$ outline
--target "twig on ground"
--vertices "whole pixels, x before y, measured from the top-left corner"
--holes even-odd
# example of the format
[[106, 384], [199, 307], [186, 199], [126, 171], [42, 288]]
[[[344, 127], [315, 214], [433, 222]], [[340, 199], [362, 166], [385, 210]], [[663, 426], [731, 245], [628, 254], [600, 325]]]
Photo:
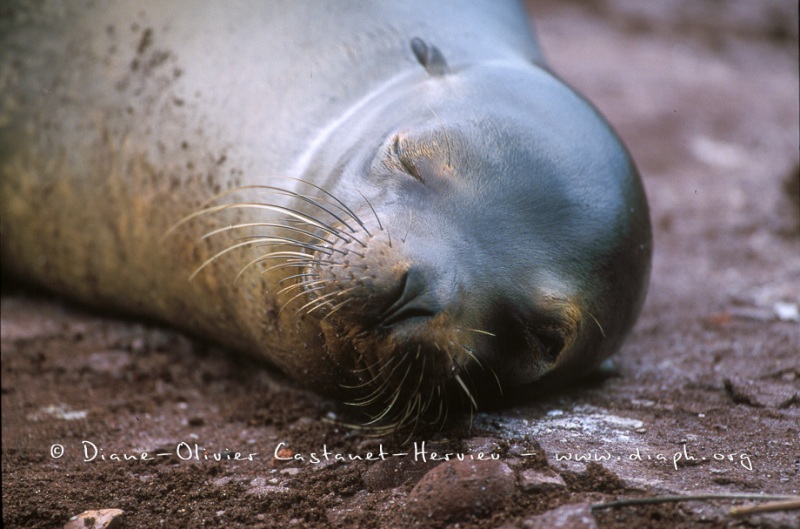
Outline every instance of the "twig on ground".
[[623, 499], [605, 503], [595, 504], [590, 507], [592, 511], [628, 506], [667, 503], [674, 503], [688, 501], [731, 500], [739, 499], [750, 500], [767, 500], [771, 502], [767, 504], [743, 507], [736, 507], [731, 509], [731, 514], [744, 514], [782, 510], [791, 510], [800, 509], [800, 496], [782, 495], [771, 495], [740, 493], [729, 493], [725, 494], [710, 494], [686, 495]]

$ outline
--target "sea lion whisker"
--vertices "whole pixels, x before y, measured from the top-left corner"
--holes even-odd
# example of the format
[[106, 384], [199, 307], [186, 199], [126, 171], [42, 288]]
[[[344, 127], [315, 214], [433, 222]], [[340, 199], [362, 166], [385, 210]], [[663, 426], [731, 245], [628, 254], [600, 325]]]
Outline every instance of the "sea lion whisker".
[[196, 218], [226, 210], [242, 207], [251, 207], [258, 206], [258, 204], [251, 204], [247, 203], [243, 204], [239, 203], [218, 205], [212, 206], [206, 205], [217, 199], [213, 197], [204, 203], [201, 208], [183, 217], [170, 226], [165, 232], [160, 239], [160, 243], [162, 243], [173, 233], [179, 228], [185, 224]]
[[[366, 372], [369, 376], [368, 380], [362, 380], [357, 384], [339, 384], [339, 387], [349, 390], [358, 390], [368, 388], [374, 385], [379, 381], [379, 377], [375, 376], [372, 376], [366, 368], [359, 368], [357, 369], [352, 369], [352, 373]], [[373, 397], [378, 390], [374, 389], [369, 394], [360, 396], [354, 398], [353, 402], [360, 403]], [[387, 382], [383, 381], [381, 385], [385, 384]]]
[[[253, 185], [251, 186], [245, 186], [241, 189], [267, 189], [273, 191], [277, 194], [290, 197], [297, 198], [320, 209], [338, 221], [353, 233], [356, 233], [356, 229], [349, 224], [341, 217], [323, 205], [314, 197], [279, 187], [263, 185]], [[317, 186], [315, 187], [338, 202], [338, 204], [330, 204], [337, 207], [346, 213], [351, 217], [369, 234], [366, 227], [356, 215], [339, 200], [328, 192]], [[354, 237], [352, 238], [366, 248], [366, 244]], [[287, 212], [291, 211], [303, 215], [298, 211], [286, 208]], [[329, 224], [324, 223], [331, 230], [337, 230]], [[318, 222], [323, 223], [320, 219], [313, 218]], [[285, 208], [283, 206], [272, 205], [276, 207]], [[306, 219], [302, 221], [308, 222]]]
[[[438, 424], [441, 419], [443, 418], [444, 410], [444, 402], [440, 399], [438, 399], [438, 404], [439, 404], [436, 418], [432, 421], [432, 424]], [[438, 388], [440, 386], [437, 386], [437, 390]]]
[[[219, 192], [213, 195], [207, 199], [201, 204], [201, 208], [207, 208], [212, 204], [227, 196], [252, 189], [257, 189], [265, 187], [261, 185], [243, 185], [241, 186], [235, 186], [225, 190]], [[280, 178], [282, 177], [276, 174], [273, 178]]]
[[[397, 420], [398, 426], [401, 427], [405, 425], [414, 411], [415, 406], [419, 406], [421, 402], [420, 398], [419, 389], [421, 387], [421, 383], [424, 378], [425, 370], [425, 362], [426, 358], [423, 357], [423, 363], [420, 370], [420, 376], [414, 390], [410, 394], [416, 396], [414, 400], [407, 402], [403, 412], [403, 417]], [[417, 423], [415, 423], [414, 428], [411, 434], [412, 436], [416, 429]], [[419, 411], [417, 408], [417, 419], [419, 416]]]
[[[286, 258], [302, 256], [302, 259], [293, 259], [298, 263], [292, 262], [291, 264], [283, 263], [279, 264], [282, 266], [298, 266], [303, 263], [306, 259], [311, 259], [307, 254], [289, 251], [277, 251], [258, 256], [247, 263], [243, 266], [234, 278], [234, 283], [238, 281], [239, 279], [248, 269], [256, 264], [269, 259], [280, 258]], [[273, 267], [269, 267], [261, 272], [264, 273], [268, 272]]]
[[468, 366], [461, 366], [461, 371], [459, 372], [463, 372], [466, 376], [470, 387], [476, 387], [476, 384], [474, 383], [474, 379], [473, 379]]
[[[358, 397], [348, 404], [356, 406], [369, 406], [375, 402], [384, 395], [391, 379], [385, 379], [379, 386], [366, 396]], [[370, 379], [363, 387], [365, 387], [375, 383], [375, 382], [380, 377], [376, 376]]]
[[324, 300], [316, 299], [315, 302], [317, 302], [313, 307], [309, 308], [306, 312], [306, 314], [310, 314], [315, 311], [324, 307], [328, 307], [329, 309], [333, 306], [331, 300]]
[[[443, 398], [442, 394], [445, 391], [440, 390], [439, 392], [441, 400], [443, 404], [444, 412], [444, 416], [441, 423], [440, 430], [442, 431], [447, 423], [449, 415], [450, 407], [450, 403]], [[441, 384], [439, 387], [441, 388]]]
[[407, 404], [405, 413], [402, 419], [398, 423], [398, 427], [401, 428], [406, 425], [416, 409], [416, 415], [414, 419], [412, 428], [409, 434], [403, 444], [407, 444], [413, 437], [419, 424], [421, 400], [421, 395], [417, 394], [413, 401], [412, 401]]
[[[319, 286], [305, 290], [297, 294], [284, 303], [278, 313], [280, 315], [286, 307], [296, 299], [303, 296], [316, 291], [323, 289], [325, 285], [319, 285]], [[301, 308], [297, 311], [302, 310]]]
[[351, 253], [361, 258], [362, 259], [366, 259], [366, 255], [356, 251], [352, 249], [349, 249], [343, 252], [342, 251], [343, 255], [348, 255], [346, 254]]
[[607, 338], [607, 336], [602, 326], [598, 320], [588, 309], [584, 309], [585, 311], [592, 319], [596, 324], [600, 331], [603, 338]]
[[164, 233], [159, 240], [159, 244], [163, 244], [166, 239], [179, 228], [190, 221], [200, 216], [220, 211], [227, 208], [220, 206], [211, 206], [209, 207], [204, 207], [183, 217], [171, 225]]
[[324, 261], [314, 257], [310, 254], [301, 252], [297, 252], [286, 250], [280, 250], [267, 253], [259, 257], [264, 258], [285, 258], [291, 260], [291, 262], [287, 264], [298, 266], [312, 264], [322, 264]]
[[[347, 405], [358, 407], [365, 407], [369, 406], [378, 400], [382, 396], [384, 392], [381, 390], [385, 389], [382, 387], [380, 391], [376, 390], [370, 393], [369, 395], [356, 398], [351, 401], [345, 402], [346, 406]], [[360, 387], [364, 387], [374, 383], [374, 379], [372, 379]], [[354, 389], [358, 388], [358, 386], [341, 386], [350, 389]]]
[[[405, 382], [410, 372], [414, 362], [408, 362], [408, 366], [404, 375], [393, 393], [393, 397], [388, 405], [381, 414], [374, 418], [365, 424], [373, 424], [382, 420], [393, 408], [402, 391]], [[406, 359], [404, 357], [404, 362]]]
[[[256, 244], [267, 242], [273, 242], [283, 244], [284, 242], [279, 239], [271, 238], [261, 238], [257, 239], [243, 241], [230, 246], [218, 252], [209, 258], [198, 267], [194, 271], [189, 277], [190, 282], [201, 271], [217, 259], [226, 254], [236, 249]], [[291, 252], [287, 251], [286, 254], [292, 254], [305, 256], [308, 255], [297, 252]]]
[[306, 287], [307, 288], [314, 286], [334, 282], [330, 279], [322, 279], [317, 281], [305, 282], [301, 281], [283, 288], [275, 293], [277, 295], [281, 295], [289, 292], [294, 289]]
[[253, 235], [236, 238], [236, 240], [241, 241], [251, 240], [257, 243], [274, 244], [283, 244], [299, 248], [307, 249], [312, 252], [318, 252], [330, 256], [332, 256], [335, 251], [338, 251], [344, 255], [346, 255], [345, 251], [335, 248], [328, 248], [311, 243], [300, 241], [286, 237], [266, 237], [259, 235]]
[[501, 396], [503, 395], [502, 385], [498, 376], [495, 370], [491, 366], [485, 366], [481, 361], [480, 363], [479, 357], [475, 351], [463, 344], [460, 344], [461, 346], [476, 363], [485, 373], [487, 367], [489, 371], [492, 375], [496, 382], [499, 391]]
[[422, 406], [422, 394], [417, 394], [413, 408], [416, 412], [413, 422], [413, 428], [406, 441], [406, 443], [412, 438], [416, 431], [420, 423], [420, 419]]
[[[330, 306], [330, 301], [322, 298], [324, 297], [322, 296], [317, 297], [319, 298], [315, 298], [302, 307], [295, 309], [295, 313], [298, 313], [302, 310], [308, 307], [312, 307], [312, 309], [317, 309], [323, 307]], [[317, 292], [317, 291], [322, 289], [322, 287], [318, 287], [316, 288], [307, 290], [294, 297], [291, 301], [295, 299], [305, 293]]]
[[363, 367], [352, 368], [351, 371], [356, 374], [361, 373], [367, 373], [371, 374], [377, 366], [383, 362], [382, 368], [387, 365], [390, 365], [397, 358], [394, 356], [390, 356], [384, 363], [382, 358], [378, 358], [372, 363]]
[[323, 230], [343, 240], [348, 243], [350, 242], [349, 237], [356, 241], [364, 247], [367, 245], [352, 235], [345, 236], [342, 231], [320, 220], [288, 207], [271, 204], [265, 204], [254, 203], [245, 205], [248, 207], [258, 207], [269, 210], [284, 213], [298, 220], [314, 226]]
[[455, 374], [454, 377], [467, 397], [469, 399], [472, 408], [477, 409], [477, 403], [474, 398], [472, 394], [468, 388], [459, 374]]
[[[287, 215], [292, 218], [305, 224], [314, 226], [332, 235], [341, 239], [347, 243], [351, 241], [341, 231], [318, 219], [312, 217], [294, 209], [284, 206], [255, 202], [248, 202], [246, 203], [235, 203], [212, 206], [202, 209], [191, 214], [178, 221], [168, 232], [165, 237], [179, 226], [199, 216], [211, 214], [230, 209], [262, 209]], [[364, 243], [351, 235], [347, 235], [364, 247], [366, 246]]]
[[348, 406], [364, 408], [368, 407], [376, 402], [381, 395], [376, 395], [373, 399], [361, 401], [354, 400], [352, 401], [345, 401], [342, 403]]
[[326, 320], [343, 307], [347, 304], [353, 301], [353, 298], [348, 298], [342, 302], [332, 307], [328, 313], [322, 318], [322, 322]]
[[[323, 264], [323, 261], [314, 258], [310, 256], [303, 258], [290, 258], [285, 262], [279, 263], [275, 265], [272, 265], [264, 270], [263, 273], [267, 273], [277, 269], [295, 267], [293, 268], [305, 267], [313, 265], [319, 265]], [[343, 266], [340, 264], [330, 264], [329, 266], [334, 267]], [[325, 262], [326, 266], [328, 266], [327, 262]]]
[[479, 359], [476, 353], [472, 349], [467, 346], [463, 344], [460, 344], [462, 348], [466, 351], [469, 357], [473, 359], [478, 366], [483, 370], [485, 371], [485, 368], [483, 364]]
[[434, 400], [434, 394], [435, 388], [436, 386], [431, 385], [429, 395], [426, 400], [421, 413], [424, 415], [426, 414], [431, 405]]
[[[332, 299], [328, 299], [332, 296], [326, 295], [313, 299], [307, 306], [312, 307], [305, 313], [308, 314], [323, 307], [328, 307], [329, 310], [335, 307]], [[335, 297], [339, 295], [339, 292], [330, 293]], [[297, 310], [298, 312], [303, 309], [302, 308]]]
[[372, 381], [381, 381], [380, 387], [387, 386], [391, 381], [396, 371], [408, 359], [408, 353], [404, 353], [402, 357], [389, 372], [388, 374], [385, 373], [386, 369], [395, 361], [395, 357], [391, 357], [386, 361], [382, 363], [380, 358], [374, 363], [365, 367], [368, 369], [368, 373], [372, 373], [376, 366], [379, 365], [376, 371], [377, 371], [372, 377]]
[[201, 240], [206, 239], [218, 234], [237, 229], [253, 227], [278, 228], [298, 232], [318, 240], [323, 243], [330, 245], [334, 244], [333, 242], [321, 236], [307, 230], [293, 226], [278, 223], [266, 222], [252, 222], [250, 223], [243, 223], [231, 225], [216, 229], [206, 233], [201, 236]]
[[422, 364], [420, 370], [420, 376], [419, 376], [417, 384], [412, 394], [418, 394], [420, 388], [425, 375], [425, 369], [427, 358], [428, 357], [422, 357]]
[[[359, 191], [359, 194], [362, 198], [367, 204], [372, 212], [375, 218], [377, 223], [380, 230], [383, 231], [383, 227], [379, 217], [376, 211], [369, 200]], [[367, 232], [371, 237], [371, 235], [367, 230]], [[366, 232], [366, 227], [365, 230]]]
[[358, 287], [351, 287], [341, 291], [334, 291], [319, 297], [311, 301], [298, 309], [298, 312], [302, 311], [309, 306], [313, 305], [317, 302], [321, 301], [330, 297], [337, 297], [343, 295], [356, 289]]
[[[393, 355], [386, 361], [384, 362], [377, 368], [374, 379], [383, 379], [383, 384], [389, 383], [399, 367], [408, 360], [408, 353], [404, 352], [401, 358], [387, 375], [386, 372], [387, 368], [391, 365], [395, 358]], [[367, 367], [372, 371], [376, 365], [381, 364], [381, 359]]]
[[279, 194], [297, 198], [306, 202], [326, 212], [349, 229], [353, 234], [357, 231], [338, 215], [319, 203], [314, 197], [292, 191], [270, 186], [255, 186], [274, 190]]
[[305, 272], [303, 273], [295, 274], [278, 280], [278, 283], [283, 283], [290, 280], [295, 279], [304, 278], [302, 277], [317, 278], [321, 276], [317, 273], [311, 272]]
[[[386, 363], [379, 369], [379, 373], [372, 375], [372, 371], [375, 365], [379, 364], [381, 361], [380, 359], [371, 365], [363, 368], [353, 369], [353, 373], [366, 372], [370, 378], [365, 382], [355, 385], [339, 385], [347, 389], [358, 389], [367, 388], [379, 382], [381, 383], [370, 393], [364, 396], [357, 397], [353, 402], [362, 403], [373, 398], [380, 395], [383, 391], [384, 387], [389, 383], [390, 378], [384, 378], [381, 382], [379, 374], [386, 365], [390, 365], [394, 361], [395, 357], [390, 357]], [[393, 369], [391, 375], [401, 363], [398, 362], [397, 366]]]
[[281, 177], [294, 180], [303, 184], [308, 185], [320, 191], [332, 199], [360, 225], [363, 229], [367, 229], [359, 216], [340, 199], [325, 189], [313, 183], [303, 179], [294, 177]]
[[[355, 375], [357, 375], [359, 379], [359, 383], [354, 385], [348, 384], [339, 384], [339, 388], [352, 389], [359, 389], [368, 387], [375, 383], [375, 379], [372, 375], [369, 367], [366, 366], [362, 367], [355, 367], [348, 370]], [[367, 376], [370, 377], [368, 381], [364, 381], [364, 377], [360, 375], [365, 372]], [[381, 360], [377, 360], [373, 365], [377, 365]], [[389, 360], [391, 361], [391, 357]]]
[[497, 336], [493, 333], [480, 329], [468, 328], [458, 327], [454, 330], [461, 332], [465, 332], [463, 331], [477, 333], [485, 335], [492, 337], [496, 337]]

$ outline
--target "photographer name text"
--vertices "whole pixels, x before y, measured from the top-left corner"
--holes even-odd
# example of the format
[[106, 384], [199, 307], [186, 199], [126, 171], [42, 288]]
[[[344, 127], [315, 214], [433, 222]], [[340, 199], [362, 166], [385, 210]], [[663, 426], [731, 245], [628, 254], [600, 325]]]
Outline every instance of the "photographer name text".
[[[389, 451], [381, 443], [375, 450], [358, 453], [346, 453], [331, 449], [326, 443], [317, 451], [302, 452], [293, 450], [288, 443], [283, 441], [276, 444], [272, 450], [265, 454], [274, 462], [293, 462], [297, 464], [317, 465], [334, 462], [343, 463], [362, 461], [384, 461], [391, 458], [409, 458], [417, 462], [425, 462], [501, 460], [501, 454], [497, 452], [457, 452], [432, 450], [425, 442], [414, 442], [406, 451]], [[234, 461], [254, 461], [264, 457], [264, 453], [232, 450], [212, 451], [197, 443], [181, 441], [173, 448], [154, 451], [111, 451], [90, 440], [83, 440], [78, 447], [73, 447], [71, 451], [61, 444], [53, 444], [50, 449], [51, 458], [60, 459], [69, 453], [76, 453], [86, 462], [152, 461], [165, 458], [176, 458], [181, 461], [206, 461], [211, 462]], [[651, 451], [635, 448], [616, 455], [608, 450], [573, 451], [555, 452], [551, 458], [557, 462], [599, 463], [611, 461], [650, 462], [668, 465], [677, 470], [682, 467], [695, 465], [710, 461], [730, 464], [750, 471], [754, 468], [752, 456], [744, 451], [721, 451], [703, 455], [684, 445], [676, 451]], [[523, 458], [540, 455], [535, 452], [517, 454]]]

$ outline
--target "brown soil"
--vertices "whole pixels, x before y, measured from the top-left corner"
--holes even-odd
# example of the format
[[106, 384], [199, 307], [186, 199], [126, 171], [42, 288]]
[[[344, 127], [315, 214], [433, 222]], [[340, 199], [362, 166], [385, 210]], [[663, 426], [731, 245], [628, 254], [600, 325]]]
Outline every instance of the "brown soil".
[[[730, 506], [754, 503], [741, 499], [621, 507], [590, 512], [587, 505], [632, 497], [717, 493], [800, 494], [800, 173], [798, 172], [798, 4], [792, 0], [535, 2], [536, 26], [552, 67], [596, 103], [617, 127], [639, 164], [651, 202], [656, 242], [650, 293], [640, 321], [616, 359], [616, 369], [609, 377], [518, 407], [479, 414], [470, 428], [411, 438], [429, 452], [459, 452], [476, 458], [479, 451], [499, 456], [499, 462], [414, 461], [412, 446], [402, 439], [374, 439], [336, 423], [349, 420], [346, 410], [292, 384], [261, 365], [153, 324], [114, 318], [5, 282], [2, 293], [2, 526], [31, 528], [62, 527], [70, 517], [88, 509], [121, 509], [126, 512], [122, 527], [800, 527], [800, 510], [732, 516]], [[388, 456], [385, 461], [310, 462], [325, 448], [340, 454], [412, 450], [409, 456]], [[103, 451], [85, 462], [83, 440]], [[198, 459], [182, 460], [195, 445], [205, 450]], [[532, 476], [543, 471], [557, 483], [548, 486]], [[137, 460], [115, 461], [111, 454], [139, 455]], [[278, 461], [273, 456], [303, 456], [305, 461]], [[141, 461], [141, 452], [170, 454]]]

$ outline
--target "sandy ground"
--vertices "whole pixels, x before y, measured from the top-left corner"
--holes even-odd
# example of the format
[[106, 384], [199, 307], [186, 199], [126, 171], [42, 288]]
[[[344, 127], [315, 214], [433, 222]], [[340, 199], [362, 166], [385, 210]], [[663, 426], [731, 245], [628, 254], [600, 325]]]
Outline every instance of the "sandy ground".
[[[698, 494], [800, 495], [800, 208], [797, 3], [791, 0], [557, 2], [552, 0], [532, 6], [543, 46], [553, 68], [593, 100], [619, 130], [640, 167], [650, 199], [655, 232], [655, 253], [651, 287], [642, 317], [617, 358], [614, 374], [520, 407], [479, 414], [471, 426], [413, 439], [375, 439], [336, 424], [348, 419], [347, 410], [290, 383], [262, 365], [150, 323], [125, 320], [74, 306], [4, 279], [2, 297], [2, 515], [3, 527], [62, 527], [84, 510], [122, 509], [118, 527], [445, 527], [472, 528], [603, 527], [799, 527], [800, 510], [732, 515], [730, 508], [761, 503], [750, 500], [706, 500], [590, 509], [618, 499]], [[326, 461], [322, 452], [362, 457], [387, 451], [383, 461]], [[466, 460], [436, 461], [432, 452], [463, 454]]]

